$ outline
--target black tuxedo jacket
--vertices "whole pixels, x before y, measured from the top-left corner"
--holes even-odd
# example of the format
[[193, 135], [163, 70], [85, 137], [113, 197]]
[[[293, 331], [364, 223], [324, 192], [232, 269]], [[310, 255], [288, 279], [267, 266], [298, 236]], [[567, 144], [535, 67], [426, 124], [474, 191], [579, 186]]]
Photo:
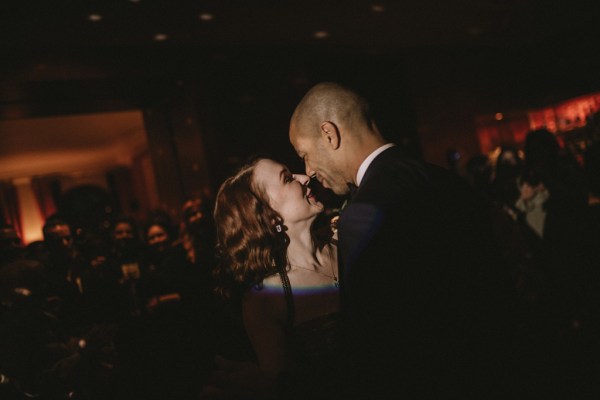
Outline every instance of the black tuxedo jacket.
[[341, 214], [338, 226], [343, 315], [345, 319], [346, 348], [351, 357], [346, 375], [349, 389], [347, 396], [359, 397], [394, 393], [429, 398], [457, 395], [463, 398], [493, 392], [490, 380], [490, 366], [502, 361], [498, 357], [505, 349], [498, 339], [502, 334], [502, 300], [504, 285], [508, 283], [498, 268], [486, 208], [459, 178], [444, 169], [410, 160], [398, 146], [384, 151], [373, 160], [355, 194]]

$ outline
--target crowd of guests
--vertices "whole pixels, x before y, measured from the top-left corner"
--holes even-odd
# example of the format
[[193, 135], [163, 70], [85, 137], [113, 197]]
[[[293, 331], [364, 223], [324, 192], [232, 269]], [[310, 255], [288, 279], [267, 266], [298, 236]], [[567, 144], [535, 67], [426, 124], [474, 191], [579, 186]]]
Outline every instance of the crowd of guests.
[[0, 315], [0, 397], [4, 399], [38, 398], [43, 399], [83, 398], [88, 399], [138, 399], [191, 398], [198, 392], [203, 378], [207, 376], [220, 342], [228, 350], [227, 340], [240, 344], [234, 337], [235, 326], [229, 328], [228, 311], [216, 312], [217, 303], [212, 293], [210, 274], [215, 265], [211, 208], [206, 201], [195, 199], [183, 204], [180, 227], [175, 227], [167, 214], [158, 212], [143, 226], [130, 217], [115, 218], [107, 229], [93, 231], [80, 228], [77, 221], [67, 221], [57, 214], [48, 218], [43, 228], [43, 239], [22, 247], [20, 239], [10, 226], [3, 226], [0, 277], [0, 293], [2, 304]]
[[[320, 246], [318, 263], [329, 267], [318, 275], [302, 272], [310, 262], [302, 251], [303, 232], [309, 232], [321, 206], [307, 191], [308, 177], [292, 175], [283, 165], [262, 159], [228, 180], [221, 190], [222, 202], [215, 215], [223, 226], [217, 235], [211, 204], [198, 198], [184, 203], [178, 228], [166, 214], [155, 212], [143, 226], [130, 217], [116, 218], [105, 231], [88, 232], [58, 215], [48, 218], [43, 229], [44, 240], [23, 247], [13, 228], [2, 227], [0, 261], [0, 397], [8, 399], [36, 398], [45, 399], [161, 399], [196, 398], [215, 370], [214, 355], [269, 364], [275, 370], [283, 369], [286, 346], [270, 344], [286, 333], [291, 303], [281, 303], [273, 321], [245, 316], [246, 330], [239, 310], [215, 292], [236, 292], [239, 301], [243, 296], [245, 307], [265, 308], [260, 298], [270, 287], [303, 286], [338, 287], [337, 261]], [[510, 274], [515, 289], [513, 334], [522, 347], [520, 368], [532, 372], [526, 376], [533, 391], [545, 387], [548, 376], [565, 382], [561, 387], [595, 387], [599, 372], [600, 290], [600, 142], [588, 146], [583, 165], [565, 151], [549, 131], [530, 131], [522, 152], [506, 145], [493, 163], [486, 155], [470, 159], [465, 178], [488, 205], [501, 263]], [[271, 200], [284, 189], [266, 186], [299, 182], [297, 204], [291, 209], [266, 201], [254, 182], [240, 182], [245, 174], [260, 180]], [[256, 259], [254, 269], [246, 269], [254, 248], [278, 249], [275, 237], [285, 229], [287, 254], [272, 263]], [[331, 315], [286, 292], [282, 298], [290, 300], [298, 321]], [[273, 222], [276, 231], [254, 238], [244, 227], [269, 225]], [[256, 211], [245, 215], [238, 208], [244, 197], [251, 196]], [[290, 223], [303, 206], [309, 222]], [[223, 288], [213, 279], [226, 274], [233, 285]], [[223, 256], [229, 257], [229, 264], [240, 264], [238, 269], [223, 270]], [[245, 297], [245, 291], [262, 285], [268, 289]], [[271, 210], [272, 221], [260, 221], [265, 208]], [[316, 243], [312, 236], [306, 236], [307, 243]], [[330, 312], [340, 306], [333, 300]], [[334, 232], [326, 240], [335, 242]], [[276, 219], [286, 217], [286, 225]]]
[[[600, 141], [591, 141], [578, 160], [568, 146], [561, 146], [555, 135], [544, 129], [528, 132], [523, 150], [503, 145], [495, 161], [483, 155], [471, 158], [467, 166], [466, 178], [486, 200], [492, 213], [495, 239], [500, 246], [505, 265], [510, 269], [520, 302], [517, 310], [522, 314], [520, 323], [525, 337], [531, 338], [526, 344], [533, 353], [530, 358], [535, 361], [539, 379], [550, 369], [553, 378], [564, 382], [560, 387], [578, 388], [583, 392], [596, 389], [599, 370], [600, 300]], [[548, 386], [547, 382], [539, 381], [538, 387]]]

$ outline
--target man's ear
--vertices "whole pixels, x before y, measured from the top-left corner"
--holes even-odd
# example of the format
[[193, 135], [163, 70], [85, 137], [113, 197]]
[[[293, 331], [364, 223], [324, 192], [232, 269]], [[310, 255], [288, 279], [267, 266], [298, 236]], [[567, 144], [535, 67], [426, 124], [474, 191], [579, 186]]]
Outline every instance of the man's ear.
[[322, 138], [326, 141], [328, 146], [335, 150], [339, 148], [341, 141], [340, 133], [337, 125], [329, 121], [321, 122], [320, 129]]

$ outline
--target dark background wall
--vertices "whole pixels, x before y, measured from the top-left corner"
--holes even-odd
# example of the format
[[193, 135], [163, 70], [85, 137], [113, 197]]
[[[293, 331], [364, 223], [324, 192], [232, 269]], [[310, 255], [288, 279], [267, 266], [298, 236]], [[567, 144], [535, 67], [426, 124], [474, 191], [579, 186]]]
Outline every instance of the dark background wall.
[[[479, 152], [474, 123], [476, 115], [543, 106], [568, 98], [600, 90], [600, 36], [597, 31], [597, 7], [590, 3], [561, 1], [550, 4], [541, 0], [505, 1], [396, 2], [384, 1], [374, 3], [360, 0], [341, 2], [206, 1], [159, 2], [112, 1], [61, 4], [6, 2], [2, 20], [6, 34], [0, 40], [3, 61], [0, 65], [0, 118], [8, 119], [135, 109], [142, 110], [161, 204], [172, 209], [187, 197], [214, 193], [220, 182], [251, 154], [268, 153], [298, 169], [302, 168], [287, 139], [288, 121], [295, 105], [309, 87], [322, 80], [334, 80], [354, 86], [372, 101], [380, 126], [388, 138], [406, 147], [414, 155], [445, 166], [448, 149], [459, 149], [466, 158]], [[166, 41], [152, 40], [159, 31], [169, 35]], [[198, 19], [206, 11], [215, 18], [209, 22]], [[327, 31], [326, 38], [315, 39], [314, 31]], [[91, 13], [100, 13], [102, 21], [89, 21]]]

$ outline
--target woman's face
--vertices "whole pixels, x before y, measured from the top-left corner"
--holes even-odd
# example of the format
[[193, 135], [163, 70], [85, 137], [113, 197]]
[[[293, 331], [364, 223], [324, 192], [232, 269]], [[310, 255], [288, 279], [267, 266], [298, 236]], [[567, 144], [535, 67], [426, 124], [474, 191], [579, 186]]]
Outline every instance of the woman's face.
[[147, 235], [148, 241], [148, 245], [155, 247], [160, 247], [162, 251], [162, 248], [166, 244], [168, 239], [168, 235], [164, 228], [159, 225], [152, 225], [148, 230]]
[[113, 232], [114, 233], [114, 237], [116, 240], [129, 239], [134, 239], [134, 232], [133, 228], [130, 223], [124, 222], [120, 222], [116, 224], [116, 225]]
[[268, 198], [270, 206], [281, 215], [286, 224], [299, 221], [312, 219], [324, 209], [323, 204], [316, 199], [307, 185], [310, 179], [307, 175], [292, 174], [286, 166], [269, 159], [262, 159], [256, 165], [254, 171], [254, 178], [258, 186], [264, 188]]

